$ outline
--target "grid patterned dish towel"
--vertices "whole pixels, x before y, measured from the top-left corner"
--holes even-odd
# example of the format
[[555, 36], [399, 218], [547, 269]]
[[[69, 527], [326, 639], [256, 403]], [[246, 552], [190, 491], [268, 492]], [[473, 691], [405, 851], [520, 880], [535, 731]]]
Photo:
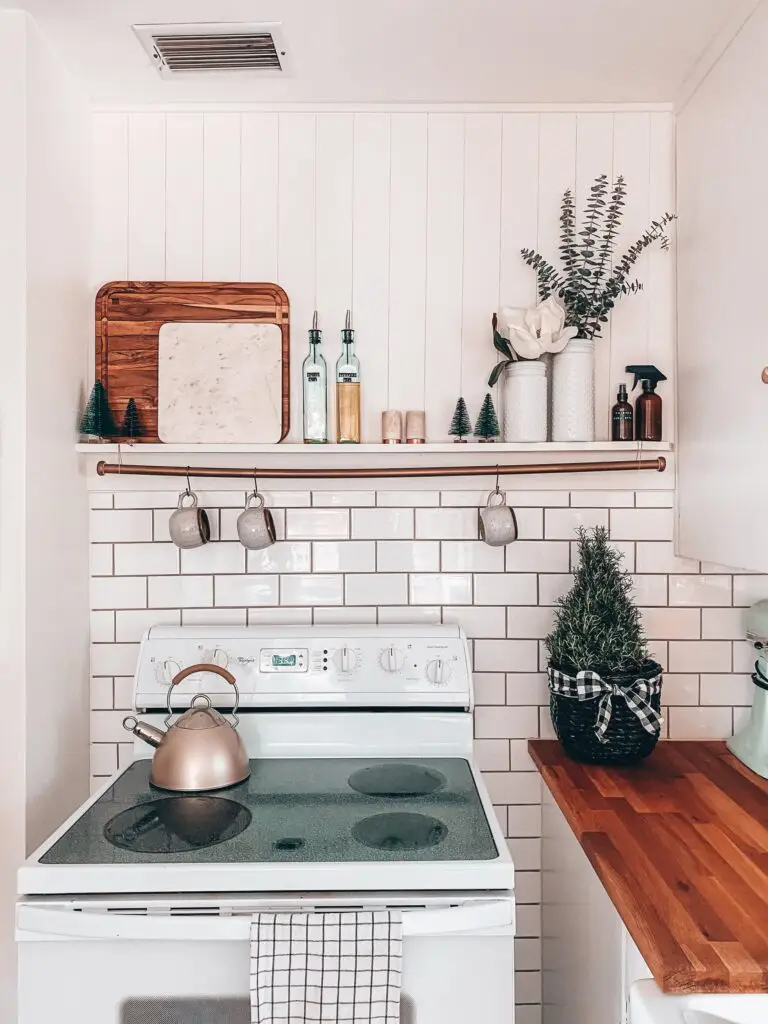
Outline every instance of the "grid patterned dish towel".
[[399, 1024], [402, 947], [402, 922], [400, 912], [382, 910], [371, 912], [287, 913], [258, 913], [252, 918], [250, 985], [252, 1024], [342, 1024]]

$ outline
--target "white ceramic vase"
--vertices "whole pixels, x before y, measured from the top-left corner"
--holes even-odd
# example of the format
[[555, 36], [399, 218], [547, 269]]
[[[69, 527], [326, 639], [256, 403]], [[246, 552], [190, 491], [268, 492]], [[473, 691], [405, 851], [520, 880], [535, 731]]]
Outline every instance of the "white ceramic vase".
[[594, 340], [577, 338], [570, 341], [562, 352], [554, 356], [552, 372], [552, 440], [557, 442], [594, 441], [595, 434]]
[[547, 440], [548, 409], [548, 384], [546, 366], [540, 360], [521, 360], [511, 363], [505, 371], [503, 400], [504, 414], [504, 440], [508, 442], [543, 442]]

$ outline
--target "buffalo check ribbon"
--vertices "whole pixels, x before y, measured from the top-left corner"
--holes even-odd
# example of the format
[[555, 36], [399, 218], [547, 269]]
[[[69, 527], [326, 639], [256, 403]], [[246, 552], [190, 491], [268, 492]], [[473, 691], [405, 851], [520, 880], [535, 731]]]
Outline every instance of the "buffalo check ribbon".
[[548, 670], [549, 683], [551, 691], [561, 696], [580, 701], [599, 699], [595, 733], [599, 742], [604, 743], [608, 742], [606, 735], [612, 716], [614, 698], [622, 698], [647, 732], [651, 734], [659, 734], [662, 718], [650, 704], [650, 699], [661, 691], [661, 673], [647, 679], [638, 678], [631, 684], [620, 685], [603, 679], [598, 673], [588, 670], [578, 672], [576, 676], [572, 676], [550, 666]]

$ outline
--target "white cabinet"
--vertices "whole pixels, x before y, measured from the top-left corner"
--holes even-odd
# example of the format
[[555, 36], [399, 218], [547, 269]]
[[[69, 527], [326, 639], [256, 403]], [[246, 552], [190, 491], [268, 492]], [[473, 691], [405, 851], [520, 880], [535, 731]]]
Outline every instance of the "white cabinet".
[[768, 279], [768, 204], [766, 200], [766, 117], [768, 113], [768, 4], [761, 5], [681, 112], [678, 121], [678, 409], [679, 554], [739, 568], [768, 572], [768, 531], [765, 525], [768, 478], [764, 468], [768, 438], [768, 386], [760, 377], [768, 362]]

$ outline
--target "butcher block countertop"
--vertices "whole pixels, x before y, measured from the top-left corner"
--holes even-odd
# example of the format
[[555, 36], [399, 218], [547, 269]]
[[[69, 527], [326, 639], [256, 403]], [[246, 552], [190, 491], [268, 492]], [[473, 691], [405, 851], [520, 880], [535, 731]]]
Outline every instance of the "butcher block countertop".
[[723, 742], [661, 741], [650, 758], [633, 768], [612, 768], [581, 765], [570, 760], [556, 740], [534, 740], [529, 743], [531, 755], [660, 987], [666, 992], [768, 993], [768, 783], [747, 770], [728, 752]]

